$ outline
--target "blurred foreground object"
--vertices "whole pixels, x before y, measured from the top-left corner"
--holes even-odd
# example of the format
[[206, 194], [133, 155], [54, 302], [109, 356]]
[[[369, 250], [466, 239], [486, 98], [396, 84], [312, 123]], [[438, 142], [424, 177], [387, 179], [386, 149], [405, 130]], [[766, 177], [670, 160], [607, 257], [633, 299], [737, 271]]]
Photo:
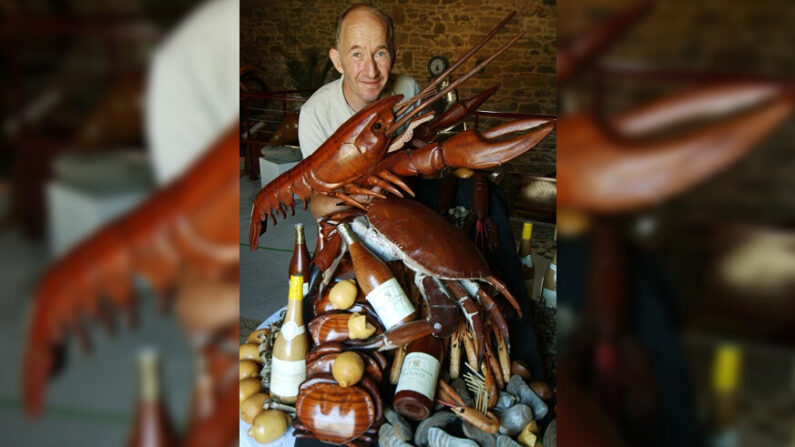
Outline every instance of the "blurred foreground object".
[[[611, 128], [600, 125], [593, 115], [588, 114], [566, 117], [558, 123], [561, 134], [557, 160], [564, 169], [559, 170], [558, 207], [570, 207], [599, 212], [626, 212], [656, 204], [696, 185], [745, 154], [789, 116], [793, 105], [792, 93], [775, 85], [747, 83], [715, 86], [668, 98], [637, 109], [611, 121]], [[702, 129], [680, 134], [672, 126], [718, 118], [742, 108], [745, 113], [707, 125]]]
[[[696, 420], [697, 409], [688, 374], [694, 368], [688, 364], [679, 339], [677, 313], [672, 304], [672, 286], [656, 255], [693, 238], [687, 226], [670, 228], [672, 239], [662, 243], [657, 218], [661, 210], [715, 176], [755, 148], [790, 116], [793, 104], [792, 83], [759, 78], [676, 73], [679, 80], [710, 82], [697, 87], [667, 89], [663, 86], [650, 87], [649, 80], [671, 81], [673, 77], [648, 68], [634, 92], [599, 59], [609, 52], [614, 60], [619, 35], [628, 34], [621, 44], [626, 59], [612, 65], [627, 67], [649, 67], [660, 61], [657, 44], [665, 39], [666, 51], [678, 44], [690, 51], [678, 62], [688, 66], [703, 47], [698, 34], [680, 26], [679, 17], [689, 14], [707, 22], [723, 15], [710, 7], [655, 4], [654, 13], [631, 32], [627, 26], [638, 20], [653, 2], [623, 2], [628, 7], [582, 35], [580, 42], [561, 39], [558, 82], [569, 86], [560, 95], [567, 108], [559, 121], [558, 148], [558, 205], [566, 225], [561, 222], [559, 326], [562, 340], [559, 375], [562, 445], [688, 445], [705, 446], [704, 419]], [[693, 277], [703, 278], [708, 270], [703, 254], [694, 249], [686, 252], [691, 256], [672, 261], [688, 267]], [[606, 98], [625, 107], [648, 99], [650, 95], [665, 98], [620, 114], [606, 107]], [[576, 4], [558, 4], [563, 31], [567, 21]], [[603, 3], [592, 2], [575, 8], [604, 15]], [[688, 318], [695, 312], [693, 301], [686, 301], [680, 311]], [[724, 305], [724, 295], [715, 295], [714, 304]], [[768, 14], [763, 7], [753, 13]], [[583, 74], [571, 84], [575, 73]], [[645, 28], [652, 21], [657, 28]], [[754, 46], [766, 45], [754, 39]]]
[[135, 279], [143, 278], [158, 295], [163, 310], [175, 294], [177, 315], [199, 358], [199, 377], [192, 401], [203, 406], [201, 411], [192, 412], [181, 445], [233, 445], [236, 437], [236, 397], [239, 273], [237, 214], [238, 210], [239, 136], [237, 117], [238, 18], [239, 4], [234, 0], [217, 0], [204, 3], [170, 36], [156, 54], [149, 73], [146, 112], [149, 146], [161, 188], [143, 204], [88, 237], [47, 271], [35, 296], [24, 360], [23, 393], [27, 413], [36, 417], [42, 410], [48, 381], [56, 366], [56, 352], [70, 332], [77, 333], [86, 348], [90, 341], [83, 324], [85, 317], [96, 318], [113, 327], [112, 309], [123, 309], [134, 324], [136, 317]]
[[135, 417], [126, 447], [163, 447], [176, 445], [176, 436], [165, 404], [162, 399], [160, 369], [160, 356], [157, 350], [149, 347], [138, 354], [137, 363], [139, 378], [139, 394], [136, 406]]
[[115, 221], [81, 243], [49, 269], [38, 289], [31, 320], [25, 364], [24, 385], [26, 405], [31, 414], [38, 414], [43, 403], [46, 381], [52, 371], [54, 350], [66, 339], [66, 329], [75, 331], [87, 348], [90, 344], [82, 322], [83, 315], [101, 319], [109, 328], [112, 324], [107, 305], [125, 310], [135, 322], [135, 293], [132, 279], [141, 274], [160, 297], [162, 306], [185, 269], [190, 269], [214, 279], [236, 280], [239, 266], [236, 229], [230, 226], [228, 218], [238, 206], [237, 199], [238, 165], [234, 152], [238, 147], [237, 129], [233, 127], [185, 176], [157, 193], [134, 211]]

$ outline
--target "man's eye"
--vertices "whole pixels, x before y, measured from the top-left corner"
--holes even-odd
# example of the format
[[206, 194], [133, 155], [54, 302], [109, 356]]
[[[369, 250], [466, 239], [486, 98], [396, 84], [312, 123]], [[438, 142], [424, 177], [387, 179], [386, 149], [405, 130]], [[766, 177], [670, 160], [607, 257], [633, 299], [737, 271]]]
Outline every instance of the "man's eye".
[[355, 52], [354, 54], [353, 52], [353, 57], [358, 58], [362, 55], [361, 54], [360, 52]]
[[377, 54], [378, 57], [384, 57], [386, 56], [386, 52], [384, 51], [379, 51]]

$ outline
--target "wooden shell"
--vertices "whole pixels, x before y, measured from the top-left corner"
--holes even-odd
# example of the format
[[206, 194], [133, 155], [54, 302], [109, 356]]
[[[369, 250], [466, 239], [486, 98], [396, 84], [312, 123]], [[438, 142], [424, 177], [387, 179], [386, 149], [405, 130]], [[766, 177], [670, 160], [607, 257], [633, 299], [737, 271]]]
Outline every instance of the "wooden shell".
[[[315, 318], [308, 324], [308, 328], [313, 340], [316, 345], [321, 345], [328, 342], [341, 342], [348, 339], [348, 320], [352, 314], [348, 312], [331, 312], [319, 316]], [[373, 318], [366, 315], [367, 321], [376, 328], [376, 334], [383, 332], [381, 325]]]
[[312, 432], [321, 441], [338, 444], [342, 444], [353, 440], [364, 434], [376, 420], [376, 405], [371, 395], [363, 389], [357, 386], [342, 388], [331, 377], [320, 377], [307, 380], [301, 387], [296, 405], [296, 414], [302, 425]]
[[490, 275], [490, 271], [483, 257], [474, 244], [465, 234], [451, 225], [441, 216], [424, 206], [412, 200], [391, 197], [387, 200], [376, 199], [371, 202], [367, 216], [372, 226], [402, 251], [406, 257], [418, 264], [425, 270], [435, 276], [447, 279], [476, 278], [484, 278]]

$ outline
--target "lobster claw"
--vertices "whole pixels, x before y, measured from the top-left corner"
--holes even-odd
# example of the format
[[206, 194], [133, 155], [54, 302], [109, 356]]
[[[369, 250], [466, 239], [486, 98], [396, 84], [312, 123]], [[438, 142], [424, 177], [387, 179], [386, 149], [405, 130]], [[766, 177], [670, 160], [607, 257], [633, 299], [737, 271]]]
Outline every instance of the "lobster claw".
[[[554, 124], [552, 119], [529, 118], [507, 123], [483, 132], [472, 130], [460, 133], [441, 143], [433, 143], [413, 151], [401, 151], [386, 159], [379, 168], [386, 169], [398, 175], [432, 174], [446, 166], [476, 169], [485, 169], [503, 164], [522, 154], [537, 144], [552, 131]], [[534, 129], [526, 134], [502, 141], [491, 141], [495, 138], [510, 133], [524, 131], [529, 129]]]

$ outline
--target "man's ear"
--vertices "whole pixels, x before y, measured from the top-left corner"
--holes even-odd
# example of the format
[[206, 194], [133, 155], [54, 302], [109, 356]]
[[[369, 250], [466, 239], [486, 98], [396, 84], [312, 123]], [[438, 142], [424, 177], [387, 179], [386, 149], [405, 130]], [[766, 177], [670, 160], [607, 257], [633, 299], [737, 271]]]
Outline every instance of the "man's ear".
[[329, 51], [329, 57], [337, 71], [341, 74], [344, 74], [344, 70], [342, 65], [339, 51], [335, 48], [331, 47]]

